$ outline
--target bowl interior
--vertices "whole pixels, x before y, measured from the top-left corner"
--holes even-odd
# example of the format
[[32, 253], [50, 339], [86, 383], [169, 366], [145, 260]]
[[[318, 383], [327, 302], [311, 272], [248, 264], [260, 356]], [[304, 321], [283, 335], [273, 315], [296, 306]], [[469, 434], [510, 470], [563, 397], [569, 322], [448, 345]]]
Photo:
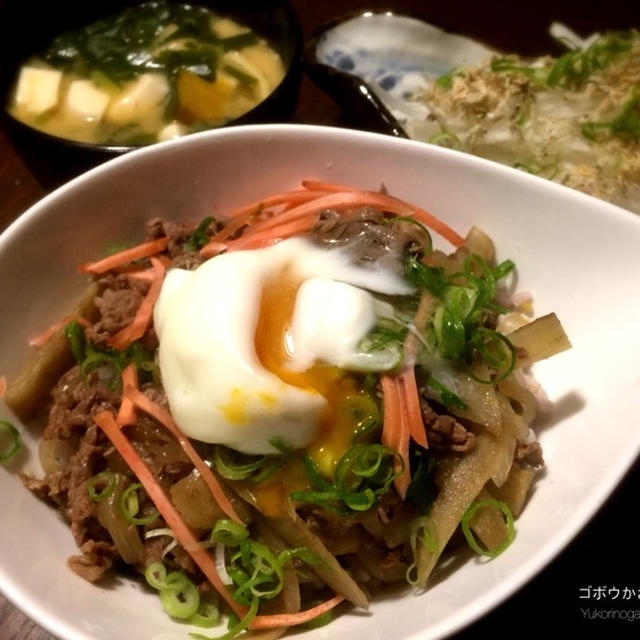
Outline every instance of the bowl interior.
[[[472, 559], [440, 571], [425, 594], [398, 592], [376, 599], [369, 613], [346, 613], [323, 629], [305, 632], [309, 638], [364, 637], [380, 640], [441, 637], [463, 626], [501, 601], [544, 566], [575, 535], [611, 491], [640, 450], [640, 436], [632, 412], [637, 406], [637, 358], [640, 342], [635, 320], [640, 310], [637, 275], [640, 270], [640, 220], [628, 212], [544, 180], [499, 165], [437, 147], [365, 133], [316, 127], [278, 125], [241, 127], [203, 133], [142, 150], [102, 165], [51, 194], [13, 224], [0, 238], [0, 300], [7, 339], [0, 344], [1, 371], [11, 379], [28, 353], [27, 339], [66, 313], [85, 283], [75, 270], [76, 264], [99, 255], [112, 243], [140, 240], [144, 221], [155, 216], [195, 221], [280, 190], [295, 188], [303, 178], [316, 178], [374, 189], [384, 184], [391, 193], [426, 208], [463, 234], [475, 224], [495, 238], [499, 258], [512, 258], [518, 266], [519, 288], [533, 293], [537, 316], [556, 311], [573, 343], [573, 349], [535, 367], [535, 373], [557, 407], [553, 420], [539, 426], [547, 468], [517, 525], [516, 541], [503, 555], [488, 563]], [[166, 618], [156, 597], [136, 582], [120, 577], [101, 587], [89, 585], [66, 569], [66, 557], [76, 552], [70, 532], [54, 511], [29, 493], [11, 469], [0, 469], [0, 503], [5, 505], [0, 552], [0, 587], [8, 597], [45, 628], [69, 640], [137, 638], [187, 638], [189, 629]], [[37, 428], [19, 424], [29, 449], [21, 461], [35, 474], [39, 471], [34, 448]], [[3, 405], [0, 417], [11, 416]]]

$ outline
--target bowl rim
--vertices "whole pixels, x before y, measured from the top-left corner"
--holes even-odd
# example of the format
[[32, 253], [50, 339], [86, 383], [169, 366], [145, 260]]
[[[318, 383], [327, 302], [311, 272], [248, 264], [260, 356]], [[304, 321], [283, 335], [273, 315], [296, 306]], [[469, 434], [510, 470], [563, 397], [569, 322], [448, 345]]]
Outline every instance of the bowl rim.
[[[465, 153], [412, 140], [398, 140], [386, 135], [336, 127], [301, 124], [254, 124], [205, 131], [157, 145], [150, 145], [112, 159], [78, 176], [50, 193], [30, 207], [0, 234], [0, 253], [15, 234], [42, 216], [46, 216], [49, 205], [62, 195], [73, 191], [79, 186], [94, 180], [108, 179], [110, 173], [130, 163], [144, 162], [147, 154], [170, 154], [173, 147], [215, 143], [217, 138], [240, 138], [259, 136], [295, 135], [298, 141], [306, 136], [335, 138], [334, 144], [344, 143], [346, 138], [379, 143], [383, 146], [404, 146], [422, 150], [454, 160], [463, 169], [465, 165], [483, 167], [490, 171], [511, 175], [514, 180], [532, 184], [536, 181], [544, 188], [588, 205], [601, 207], [607, 215], [626, 220], [626, 224], [640, 225], [640, 217], [625, 209], [570, 188], [498, 163]], [[520, 571], [514, 574], [499, 600], [489, 595], [477, 600], [473, 608], [466, 607], [464, 616], [456, 620], [455, 625], [443, 621], [433, 630], [437, 637], [456, 632], [476, 621], [494, 607], [504, 602], [549, 564], [580, 532], [595, 515], [629, 470], [640, 453], [640, 440], [636, 447], [629, 447], [621, 458], [623, 462], [617, 465], [602, 478], [588, 499], [560, 529], [562, 535], [556, 534], [552, 542], [535, 555], [535, 562], [522, 566]], [[79, 629], [70, 627], [36, 600], [8, 580], [0, 566], [0, 592], [29, 618], [57, 637], [73, 640], [90, 640], [91, 636]], [[422, 632], [409, 637], [418, 640]]]

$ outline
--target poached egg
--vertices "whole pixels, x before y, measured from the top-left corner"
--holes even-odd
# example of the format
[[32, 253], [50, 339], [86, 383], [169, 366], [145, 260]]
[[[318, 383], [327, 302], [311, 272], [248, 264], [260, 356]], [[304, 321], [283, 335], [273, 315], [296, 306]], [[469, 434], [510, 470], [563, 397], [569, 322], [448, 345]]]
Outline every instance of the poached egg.
[[187, 436], [204, 442], [222, 444], [246, 454], [278, 453], [272, 444], [274, 437], [296, 449], [308, 447], [318, 440], [323, 423], [330, 432], [330, 424], [336, 420], [336, 405], [349, 394], [358, 393], [344, 371], [362, 368], [357, 345], [376, 324], [379, 316], [388, 312], [389, 305], [378, 300], [373, 294], [406, 295], [413, 290], [399, 275], [373, 264], [370, 268], [355, 265], [343, 249], [320, 249], [305, 238], [290, 238], [268, 248], [226, 253], [210, 259], [194, 271], [170, 269], [154, 310], [154, 325], [159, 338], [159, 367], [173, 418]]

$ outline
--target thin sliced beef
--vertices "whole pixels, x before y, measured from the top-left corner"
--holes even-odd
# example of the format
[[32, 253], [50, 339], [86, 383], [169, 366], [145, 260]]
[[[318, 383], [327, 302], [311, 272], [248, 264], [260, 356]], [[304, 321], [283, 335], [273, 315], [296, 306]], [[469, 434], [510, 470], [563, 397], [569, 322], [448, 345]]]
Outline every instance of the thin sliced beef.
[[328, 210], [322, 213], [312, 231], [312, 238], [318, 244], [334, 247], [344, 247], [357, 261], [364, 262], [382, 261], [386, 265], [400, 267], [399, 260], [406, 250], [421, 251], [428, 240], [423, 230], [417, 225], [384, 217], [383, 212], [365, 207], [359, 210], [353, 216], [345, 217], [335, 210]]
[[77, 555], [71, 556], [68, 560], [68, 567], [75, 573], [89, 582], [97, 582], [112, 565], [113, 547], [109, 542], [88, 540], [80, 548], [82, 555]]
[[77, 432], [85, 432], [93, 423], [93, 415], [102, 410], [108, 410], [117, 411], [119, 404], [119, 395], [112, 391], [100, 380], [98, 371], [94, 370], [84, 377], [79, 368], [75, 366], [62, 376], [52, 391], [52, 402], [47, 423], [43, 432], [43, 439], [54, 438], [67, 439]]
[[[151, 240], [162, 237], [170, 238], [167, 249], [173, 267], [181, 268], [192, 270], [198, 267], [205, 260], [200, 255], [198, 251], [191, 249], [188, 245], [188, 241], [196, 229], [193, 224], [177, 223], [156, 218], [147, 223], [147, 239]], [[207, 235], [211, 235], [217, 232], [223, 225], [217, 221], [213, 221], [209, 226], [207, 230]]]
[[533, 467], [541, 467], [545, 465], [541, 446], [539, 442], [534, 441], [529, 443], [521, 442], [517, 443], [514, 458], [516, 461], [521, 462]]
[[452, 416], [445, 414], [438, 414], [423, 396], [421, 402], [422, 416], [427, 432], [428, 440], [430, 448], [437, 450], [459, 453], [465, 453], [471, 450], [475, 445], [475, 435]]
[[90, 499], [86, 482], [93, 476], [104, 469], [104, 455], [106, 450], [111, 448], [110, 443], [94, 423], [87, 430], [82, 438], [77, 452], [71, 458], [69, 464], [69, 475], [67, 495], [68, 501], [64, 512], [71, 525], [71, 529], [77, 545], [81, 547], [88, 539], [100, 537], [101, 528], [97, 522], [95, 510], [96, 504]]
[[85, 330], [85, 335], [88, 341], [102, 347], [106, 347], [109, 337], [130, 324], [134, 318], [149, 288], [150, 283], [130, 278], [123, 274], [115, 275], [109, 274], [99, 280], [101, 294], [95, 298], [95, 304], [100, 314], [99, 320], [92, 326]]

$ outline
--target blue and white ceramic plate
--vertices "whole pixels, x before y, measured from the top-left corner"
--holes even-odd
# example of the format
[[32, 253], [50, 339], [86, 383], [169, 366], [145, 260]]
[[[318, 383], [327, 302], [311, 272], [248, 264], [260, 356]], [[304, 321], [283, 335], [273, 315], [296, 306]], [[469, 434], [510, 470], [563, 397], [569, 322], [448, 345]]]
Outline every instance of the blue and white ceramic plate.
[[[371, 103], [385, 106], [381, 118], [390, 121], [390, 128], [399, 123], [403, 131], [393, 133], [421, 139], [420, 127], [428, 112], [427, 106], [409, 98], [425, 87], [430, 79], [436, 78], [463, 64], [480, 63], [495, 51], [471, 39], [448, 32], [415, 18], [393, 14], [367, 12], [333, 22], [316, 33], [307, 44], [306, 62], [313, 79], [331, 94], [349, 102], [350, 106], [364, 98]], [[374, 96], [365, 95], [368, 88]]]

